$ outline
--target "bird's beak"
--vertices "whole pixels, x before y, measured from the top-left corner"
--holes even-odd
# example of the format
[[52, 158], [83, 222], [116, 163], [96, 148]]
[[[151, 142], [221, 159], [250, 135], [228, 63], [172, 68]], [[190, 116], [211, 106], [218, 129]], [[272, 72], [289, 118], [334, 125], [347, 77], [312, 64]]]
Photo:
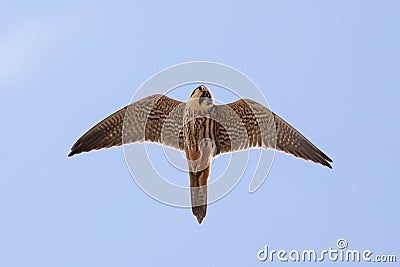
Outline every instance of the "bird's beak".
[[206, 97], [199, 97], [199, 105], [201, 105], [203, 101], [207, 100], [206, 99]]
[[201, 103], [205, 101], [207, 102], [207, 104], [211, 102], [211, 100], [210, 93], [206, 91], [204, 91], [199, 98], [199, 105], [203, 104]]

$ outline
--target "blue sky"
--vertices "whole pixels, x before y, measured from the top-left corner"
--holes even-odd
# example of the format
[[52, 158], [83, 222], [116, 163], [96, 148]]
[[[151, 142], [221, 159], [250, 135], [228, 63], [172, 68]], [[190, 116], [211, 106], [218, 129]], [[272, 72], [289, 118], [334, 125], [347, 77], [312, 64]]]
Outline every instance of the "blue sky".
[[[129, 266], [203, 266], [208, 265], [259, 266], [271, 264], [257, 260], [256, 252], [267, 245], [272, 249], [311, 249], [320, 250], [335, 247], [337, 238], [346, 238], [351, 249], [369, 249], [378, 254], [394, 254], [400, 257], [398, 204], [400, 131], [398, 120], [400, 57], [399, 17], [400, 5], [398, 1], [274, 1], [234, 3], [229, 1], [185, 3], [174, 1], [114, 1], [109, 3], [97, 1], [34, 1], [0, 1], [0, 110], [2, 114], [0, 200], [0, 266]], [[230, 194], [210, 206], [204, 223], [199, 226], [188, 209], [170, 207], [154, 200], [141, 191], [129, 174], [121, 147], [67, 158], [70, 148], [79, 136], [100, 120], [128, 103], [138, 87], [153, 74], [169, 66], [193, 60], [206, 60], [227, 64], [245, 73], [260, 87], [274, 111], [298, 129], [333, 159], [333, 170], [277, 152], [269, 177], [254, 195], [247, 192], [251, 177], [246, 175]], [[187, 175], [171, 170], [170, 176], [186, 182]], [[183, 91], [180, 100], [185, 100], [191, 94]], [[154, 162], [165, 160], [154, 153]]]

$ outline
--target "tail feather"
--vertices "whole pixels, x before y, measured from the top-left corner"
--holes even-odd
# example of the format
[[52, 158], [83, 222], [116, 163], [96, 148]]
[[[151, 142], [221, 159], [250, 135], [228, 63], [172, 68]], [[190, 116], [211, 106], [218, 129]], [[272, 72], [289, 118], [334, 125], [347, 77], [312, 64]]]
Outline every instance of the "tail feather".
[[207, 207], [207, 186], [210, 169], [210, 165], [207, 168], [199, 172], [193, 173], [195, 172], [189, 172], [190, 180], [191, 192], [191, 196], [192, 210], [193, 214], [197, 219], [198, 223], [201, 224], [204, 219], [206, 215]]

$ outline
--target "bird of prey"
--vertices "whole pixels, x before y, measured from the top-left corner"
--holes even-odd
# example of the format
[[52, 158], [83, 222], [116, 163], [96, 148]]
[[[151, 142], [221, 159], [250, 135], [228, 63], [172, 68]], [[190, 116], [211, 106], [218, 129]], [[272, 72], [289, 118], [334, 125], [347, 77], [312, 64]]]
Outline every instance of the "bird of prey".
[[114, 113], [100, 122], [84, 134], [72, 147], [68, 157], [83, 152], [138, 142], [155, 142], [185, 152], [187, 160], [190, 180], [192, 211], [200, 225], [206, 216], [207, 204], [207, 186], [210, 173], [210, 165], [213, 158], [223, 153], [227, 153], [254, 148], [273, 149], [291, 154], [299, 158], [312, 161], [330, 168], [332, 160], [294, 128], [269, 109], [258, 103], [249, 99], [241, 99], [235, 102], [224, 105], [216, 105], [209, 89], [203, 84], [194, 90], [187, 102], [181, 102], [163, 95], [153, 95], [134, 102]]

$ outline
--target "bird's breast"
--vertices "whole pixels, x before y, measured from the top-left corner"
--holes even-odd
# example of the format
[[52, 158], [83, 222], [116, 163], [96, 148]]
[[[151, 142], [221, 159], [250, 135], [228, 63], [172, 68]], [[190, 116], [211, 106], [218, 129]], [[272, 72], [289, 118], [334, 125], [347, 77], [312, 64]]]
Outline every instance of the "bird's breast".
[[216, 148], [215, 144], [216, 138], [216, 124], [212, 117], [210, 113], [201, 112], [194, 110], [189, 110], [185, 113], [184, 120], [184, 135], [185, 149], [187, 156], [188, 160], [197, 160], [201, 158], [204, 160], [208, 160], [215, 155]]

